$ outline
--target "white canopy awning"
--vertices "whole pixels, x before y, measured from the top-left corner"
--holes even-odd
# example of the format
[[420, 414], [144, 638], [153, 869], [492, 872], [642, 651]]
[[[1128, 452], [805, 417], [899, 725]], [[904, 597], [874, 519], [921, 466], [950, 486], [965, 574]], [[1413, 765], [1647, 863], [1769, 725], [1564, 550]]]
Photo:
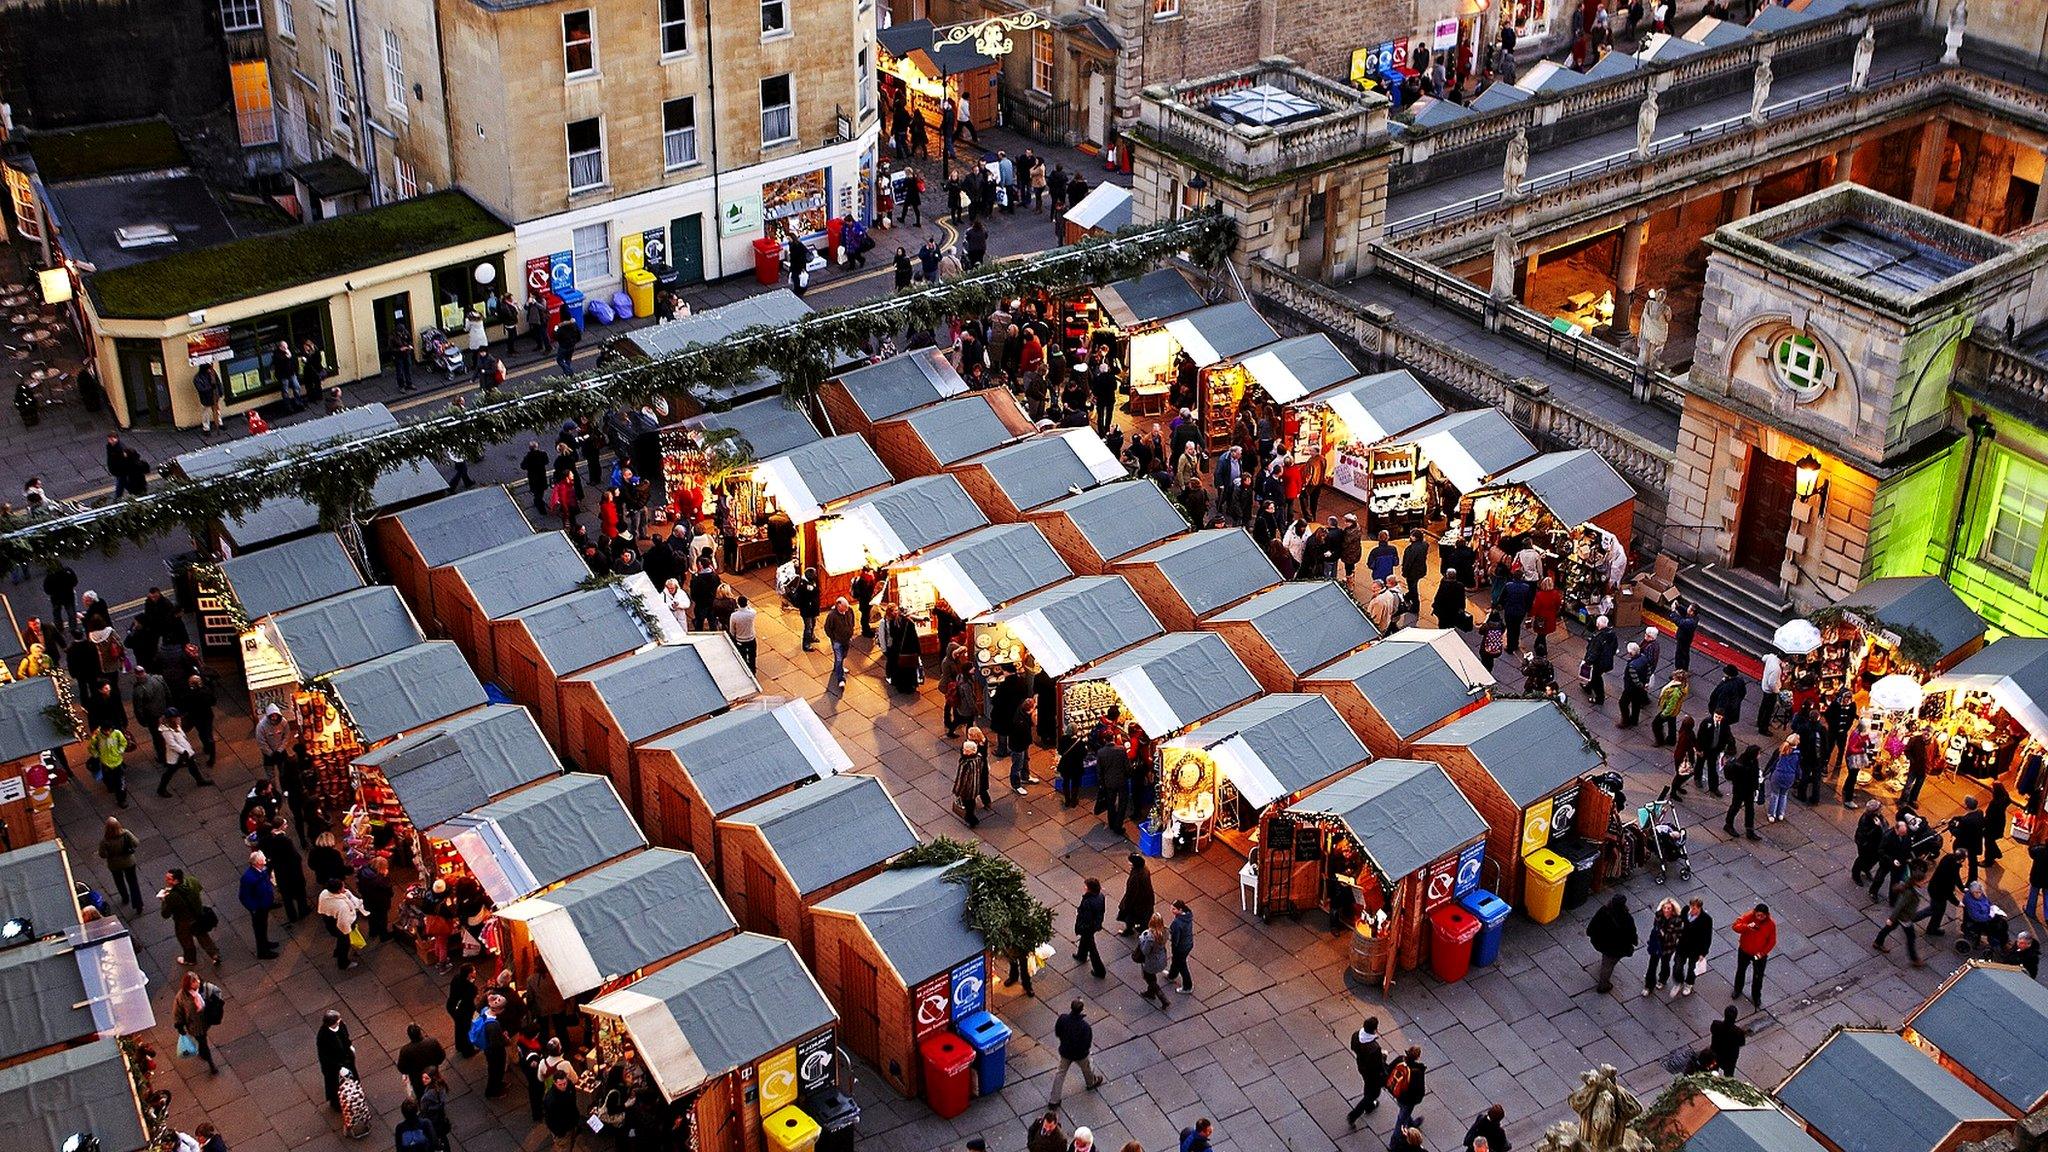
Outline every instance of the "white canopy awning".
[[2048, 639], [2008, 636], [1991, 643], [1950, 670], [1934, 677], [1927, 686], [1930, 691], [1971, 690], [1987, 693], [2037, 740], [2048, 741]]
[[1461, 493], [1471, 494], [1491, 477], [1538, 454], [1533, 444], [1497, 409], [1488, 408], [1452, 413], [1416, 429], [1401, 439], [1419, 446], [1427, 459]]

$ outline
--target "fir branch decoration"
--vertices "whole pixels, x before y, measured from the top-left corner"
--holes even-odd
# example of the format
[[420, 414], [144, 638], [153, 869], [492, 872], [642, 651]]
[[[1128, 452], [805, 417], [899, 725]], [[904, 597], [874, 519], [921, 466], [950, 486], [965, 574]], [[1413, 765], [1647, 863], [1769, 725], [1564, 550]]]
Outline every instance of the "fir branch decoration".
[[1837, 604], [1823, 607], [1809, 614], [1808, 619], [1823, 631], [1834, 630], [1846, 626], [1868, 633], [1888, 633], [1899, 637], [1895, 652], [1903, 663], [1925, 670], [1933, 670], [1947, 653], [1941, 643], [1929, 632], [1915, 624], [1895, 625], [1857, 607]]
[[990, 950], [1000, 956], [1024, 956], [1053, 938], [1051, 909], [1030, 894], [1023, 871], [1010, 860], [983, 852], [978, 845], [941, 837], [910, 850], [891, 863], [891, 868], [962, 865], [947, 876], [948, 881], [968, 885], [965, 919], [970, 927], [981, 933]]

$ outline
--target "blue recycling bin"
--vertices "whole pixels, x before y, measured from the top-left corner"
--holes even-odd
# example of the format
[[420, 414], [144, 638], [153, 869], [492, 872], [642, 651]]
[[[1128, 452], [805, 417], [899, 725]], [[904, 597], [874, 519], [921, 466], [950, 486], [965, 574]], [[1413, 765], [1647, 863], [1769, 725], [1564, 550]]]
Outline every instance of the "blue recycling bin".
[[1004, 1085], [1006, 1074], [1006, 1051], [1011, 1029], [990, 1013], [983, 1011], [968, 1014], [955, 1021], [955, 1029], [976, 1052], [977, 1095], [988, 1095], [1000, 1090]]
[[1461, 899], [1461, 905], [1472, 915], [1481, 921], [1482, 929], [1473, 946], [1471, 961], [1472, 966], [1486, 966], [1495, 963], [1498, 957], [1505, 924], [1511, 911], [1511, 906], [1492, 892], [1475, 888]]
[[581, 327], [587, 327], [585, 312], [586, 300], [584, 294], [572, 288], [559, 293], [561, 315], [563, 319], [572, 319]]
[[1163, 856], [1163, 836], [1162, 829], [1150, 820], [1140, 821], [1138, 826], [1140, 851], [1144, 856], [1157, 858]]

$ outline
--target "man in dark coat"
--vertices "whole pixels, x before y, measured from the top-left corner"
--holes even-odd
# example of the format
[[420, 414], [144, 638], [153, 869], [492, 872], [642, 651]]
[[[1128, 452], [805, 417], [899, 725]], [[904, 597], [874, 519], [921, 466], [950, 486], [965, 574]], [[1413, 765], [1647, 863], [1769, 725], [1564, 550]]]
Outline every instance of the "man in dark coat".
[[1882, 813], [1882, 805], [1877, 799], [1869, 800], [1854, 830], [1853, 841], [1857, 852], [1851, 871], [1852, 882], [1861, 885], [1867, 883], [1869, 872], [1877, 863], [1888, 824]]
[[1118, 836], [1124, 835], [1124, 823], [1128, 796], [1127, 792], [1130, 762], [1122, 743], [1118, 740], [1103, 745], [1096, 753], [1098, 781], [1097, 810], [1104, 814], [1108, 828]]
[[1406, 585], [1402, 610], [1419, 617], [1420, 613], [1419, 593], [1422, 582], [1427, 577], [1429, 548], [1425, 532], [1421, 529], [1416, 529], [1411, 532], [1409, 541], [1402, 551], [1400, 569]]
[[1092, 974], [1098, 979], [1106, 978], [1106, 970], [1096, 940], [1097, 934], [1104, 928], [1106, 915], [1106, 900], [1099, 880], [1091, 877], [1085, 881], [1085, 891], [1078, 904], [1074, 925], [1077, 942], [1074, 958], [1077, 963], [1090, 962]]
[[1761, 767], [1756, 746], [1751, 744], [1743, 753], [1727, 761], [1726, 776], [1730, 794], [1730, 802], [1724, 821], [1724, 831], [1731, 838], [1735, 835], [1734, 820], [1738, 810], [1743, 813], [1746, 838], [1753, 840], [1761, 839], [1753, 830], [1757, 789], [1761, 781]]
[[1071, 1001], [1069, 1012], [1057, 1018], [1054, 1029], [1059, 1061], [1047, 1107], [1049, 1112], [1059, 1107], [1068, 1071], [1074, 1065], [1080, 1065], [1086, 1089], [1092, 1092], [1099, 1088], [1105, 1079], [1092, 1064], [1092, 1025], [1085, 1019], [1085, 1003], [1078, 998]]
[[1596, 630], [1588, 642], [1586, 658], [1591, 675], [1585, 689], [1588, 703], [1595, 708], [1602, 706], [1606, 700], [1605, 676], [1613, 670], [1618, 652], [1618, 636], [1606, 616], [1596, 618]]
[[1468, 1152], [1482, 1139], [1486, 1141], [1487, 1152], [1510, 1152], [1511, 1146], [1503, 1127], [1505, 1111], [1501, 1104], [1493, 1104], [1476, 1118], [1468, 1128], [1462, 1146]]
[[326, 1097], [332, 1111], [340, 1112], [338, 1091], [341, 1071], [345, 1068], [355, 1070], [355, 1054], [348, 1028], [338, 1011], [330, 1010], [325, 1013], [322, 1024], [316, 1035], [316, 1051], [323, 1078]]
[[1131, 866], [1116, 914], [1121, 926], [1120, 935], [1130, 937], [1148, 923], [1156, 907], [1154, 891], [1148, 867], [1143, 856], [1132, 852], [1128, 857]]
[[1734, 1078], [1739, 1054], [1748, 1037], [1748, 1030], [1736, 1022], [1738, 1011], [1733, 1005], [1724, 1010], [1722, 1019], [1711, 1024], [1709, 1048], [1713, 1058], [1716, 1071], [1723, 1076]]
[[1708, 704], [1710, 711], [1717, 712], [1733, 721], [1742, 715], [1742, 705], [1746, 696], [1746, 685], [1735, 665], [1724, 665], [1722, 679], [1714, 687], [1709, 696]]
[[1350, 1040], [1350, 1047], [1354, 1056], [1361, 1083], [1361, 1097], [1346, 1117], [1349, 1128], [1355, 1129], [1359, 1116], [1376, 1110], [1384, 1083], [1386, 1068], [1386, 1056], [1379, 1039], [1379, 1022], [1377, 1017], [1368, 1017]]
[[1601, 957], [1596, 991], [1603, 994], [1611, 992], [1611, 977], [1619, 961], [1633, 954], [1639, 943], [1637, 929], [1627, 909], [1625, 897], [1616, 892], [1588, 922], [1587, 936]]

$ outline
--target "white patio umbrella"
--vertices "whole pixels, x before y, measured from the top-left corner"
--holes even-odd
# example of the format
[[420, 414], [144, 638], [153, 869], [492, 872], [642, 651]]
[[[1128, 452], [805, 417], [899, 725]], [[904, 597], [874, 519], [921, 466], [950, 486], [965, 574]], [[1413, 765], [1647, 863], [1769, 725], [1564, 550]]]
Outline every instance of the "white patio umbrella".
[[1879, 679], [1871, 688], [1869, 699], [1872, 709], [1890, 712], [1916, 712], [1922, 704], [1924, 691], [1920, 683], [1908, 675], [1892, 674]]
[[1778, 650], [1788, 655], [1804, 655], [1819, 647], [1823, 641], [1820, 631], [1811, 621], [1801, 618], [1789, 621], [1782, 625], [1773, 634], [1773, 644]]

